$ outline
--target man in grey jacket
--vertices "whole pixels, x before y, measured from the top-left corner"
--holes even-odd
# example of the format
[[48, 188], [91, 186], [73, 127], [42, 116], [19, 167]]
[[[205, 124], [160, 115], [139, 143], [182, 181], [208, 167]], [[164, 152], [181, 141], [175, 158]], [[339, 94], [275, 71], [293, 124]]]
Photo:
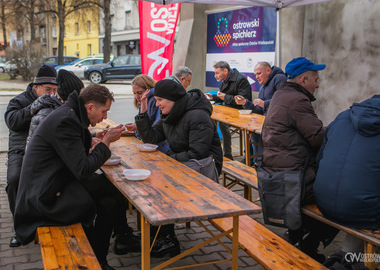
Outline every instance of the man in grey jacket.
[[[38, 71], [34, 81], [28, 85], [26, 90], [12, 99], [10, 101], [4, 115], [5, 119], [5, 122], [9, 129], [9, 142], [8, 159], [7, 182], [6, 190], [8, 197], [9, 204], [12, 215], [14, 215], [16, 197], [23, 158], [25, 151], [27, 137], [32, 117], [30, 110], [31, 104], [39, 97], [47, 93], [51, 93], [55, 92], [57, 88], [56, 77], [56, 73], [55, 69], [45, 65], [42, 65]], [[16, 234], [11, 239], [9, 246], [12, 247], [16, 247], [22, 245]]]

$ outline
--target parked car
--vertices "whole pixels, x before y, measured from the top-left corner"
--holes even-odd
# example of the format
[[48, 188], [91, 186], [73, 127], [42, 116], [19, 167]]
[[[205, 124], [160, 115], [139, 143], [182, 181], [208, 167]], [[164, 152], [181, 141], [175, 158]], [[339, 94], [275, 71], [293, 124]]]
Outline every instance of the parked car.
[[[56, 67], [58, 64], [58, 56], [50, 56], [52, 57], [48, 57], [44, 58], [43, 63], [51, 67]], [[74, 61], [79, 59], [78, 57], [68, 56], [64, 56], [64, 64], [69, 64], [73, 62]]]
[[134, 54], [129, 54], [127, 55], [122, 55], [117, 57], [113, 60], [106, 64], [100, 64], [87, 67], [84, 72], [84, 77], [94, 83], [102, 83], [108, 80], [120, 80], [133, 79], [137, 75], [141, 73], [141, 62], [140, 55]]
[[58, 72], [62, 69], [64, 69], [70, 72], [71, 72], [77, 76], [81, 79], [84, 79], [84, 71], [87, 66], [98, 64], [102, 64], [103, 62], [103, 58], [85, 58], [83, 59], [79, 59], [67, 65], [63, 65], [57, 66], [55, 68], [57, 71]]
[[8, 73], [8, 75], [12, 78], [10, 79], [15, 79], [19, 73], [19, 72], [15, 63], [11, 60], [10, 60], [3, 63], [1, 65], [4, 71], [2, 71]]

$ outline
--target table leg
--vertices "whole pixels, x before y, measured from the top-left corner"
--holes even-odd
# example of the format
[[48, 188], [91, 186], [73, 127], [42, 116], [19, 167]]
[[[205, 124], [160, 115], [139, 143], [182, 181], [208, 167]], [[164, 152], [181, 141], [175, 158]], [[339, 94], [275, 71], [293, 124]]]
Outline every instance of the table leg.
[[232, 268], [233, 270], [237, 270], [238, 268], [238, 257], [239, 239], [239, 216], [234, 216], [233, 219], [233, 230], [232, 249]]
[[246, 165], [249, 166], [250, 166], [250, 157], [251, 159], [250, 150], [250, 140], [249, 131], [245, 130], [244, 129], [244, 134], [245, 150], [245, 157]]
[[150, 225], [143, 215], [141, 215], [141, 257], [142, 267], [141, 269], [145, 270], [150, 269]]

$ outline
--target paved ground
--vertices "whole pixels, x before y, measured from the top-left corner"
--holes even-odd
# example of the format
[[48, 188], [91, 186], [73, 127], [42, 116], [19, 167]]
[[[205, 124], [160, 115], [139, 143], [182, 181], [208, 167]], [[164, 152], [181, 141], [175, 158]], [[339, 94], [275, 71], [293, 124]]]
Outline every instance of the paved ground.
[[[11, 249], [8, 245], [10, 239], [13, 234], [13, 223], [8, 204], [7, 197], [5, 190], [6, 180], [6, 168], [7, 156], [6, 151], [8, 142], [6, 137], [0, 137], [0, 269], [12, 270], [25, 269], [43, 269], [39, 246], [40, 245], [32, 243], [26, 246]], [[219, 245], [213, 243], [190, 255], [173, 265], [176, 266], [200, 263], [215, 260], [230, 258], [230, 255]], [[193, 222], [191, 229], [186, 229], [184, 224], [176, 224], [176, 232], [182, 248], [184, 250], [193, 246], [208, 238], [208, 234], [200, 226]], [[109, 264], [117, 269], [141, 269], [140, 262], [141, 258], [139, 253], [134, 253], [121, 256], [114, 255], [111, 248], [108, 258]], [[263, 268], [259, 265], [250, 257], [240, 250], [239, 253], [239, 269], [250, 269], [254, 270]], [[329, 247], [321, 252], [327, 256], [339, 250], [344, 234], [339, 234], [336, 239]], [[197, 269], [230, 269], [230, 263], [223, 263], [214, 266], [208, 265]], [[136, 229], [136, 215], [134, 212], [132, 216], [128, 216], [128, 220], [131, 226]], [[266, 226], [280, 236], [285, 230], [276, 227]], [[251, 216], [262, 223], [262, 217], [260, 215]], [[237, 159], [238, 148], [233, 146], [233, 151]], [[223, 239], [227, 246], [231, 246], [231, 241], [227, 239]], [[4, 86], [4, 82], [0, 82], [0, 88], [9, 88], [9, 86]], [[152, 259], [153, 266], [159, 262], [159, 259]], [[237, 188], [236, 192], [243, 194], [242, 188]], [[217, 231], [210, 224], [208, 228], [215, 232]], [[238, 145], [235, 137], [233, 145]], [[125, 89], [125, 84], [120, 87]], [[2, 115], [0, 121], [4, 121]], [[21, 87], [19, 85], [15, 88]]]

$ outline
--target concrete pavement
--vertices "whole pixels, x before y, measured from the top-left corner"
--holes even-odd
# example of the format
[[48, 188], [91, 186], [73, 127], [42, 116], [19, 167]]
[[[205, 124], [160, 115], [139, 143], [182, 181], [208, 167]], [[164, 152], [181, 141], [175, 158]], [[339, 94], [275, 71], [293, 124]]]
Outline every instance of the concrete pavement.
[[[9, 209], [7, 197], [5, 190], [6, 182], [6, 174], [8, 136], [1, 136], [0, 139], [0, 248], [0, 269], [8, 270], [29, 269], [43, 269], [39, 245], [31, 242], [29, 245], [16, 248], [9, 248], [9, 241], [13, 233], [13, 221]], [[209, 245], [177, 262], [173, 266], [177, 266], [207, 262], [213, 260], [218, 260], [230, 258], [230, 255], [219, 244], [213, 243]], [[197, 224], [193, 222], [190, 229], [186, 229], [184, 224], [176, 224], [176, 232], [183, 250], [187, 249], [199, 243], [203, 240], [208, 239], [208, 234]], [[108, 258], [109, 264], [117, 269], [141, 269], [141, 257], [139, 253], [133, 253], [121, 256], [114, 254], [111, 248]], [[126, 99], [130, 101], [132, 97], [131, 86], [127, 84], [107, 83], [105, 85], [115, 93], [116, 99], [121, 98]], [[243, 251], [239, 249], [239, 269], [250, 269], [254, 270], [263, 268]], [[339, 234], [332, 244], [322, 252], [326, 255], [331, 254], [339, 250], [343, 238], [343, 234]], [[195, 268], [193, 269], [231, 269], [231, 264], [227, 262], [215, 265], [211, 265]], [[25, 89], [27, 83], [20, 83], [16, 84], [0, 81], [0, 88], [8, 88]], [[0, 101], [6, 102], [17, 93], [11, 91], [11, 93], [0, 93]], [[131, 227], [137, 230], [136, 213], [127, 217]], [[239, 160], [239, 149], [234, 145], [238, 145], [235, 136], [233, 142], [233, 155]], [[280, 235], [285, 231], [284, 229], [270, 226], [266, 226], [271, 230]], [[236, 186], [235, 191], [243, 196], [243, 188]], [[251, 216], [262, 223], [262, 214]], [[231, 241], [226, 238], [222, 240], [231, 248]], [[152, 259], [153, 266], [163, 259]], [[209, 225], [207, 227], [212, 231], [216, 233], [216, 229]], [[258, 197], [256, 191], [253, 196]], [[3, 116], [0, 121], [3, 121]]]

